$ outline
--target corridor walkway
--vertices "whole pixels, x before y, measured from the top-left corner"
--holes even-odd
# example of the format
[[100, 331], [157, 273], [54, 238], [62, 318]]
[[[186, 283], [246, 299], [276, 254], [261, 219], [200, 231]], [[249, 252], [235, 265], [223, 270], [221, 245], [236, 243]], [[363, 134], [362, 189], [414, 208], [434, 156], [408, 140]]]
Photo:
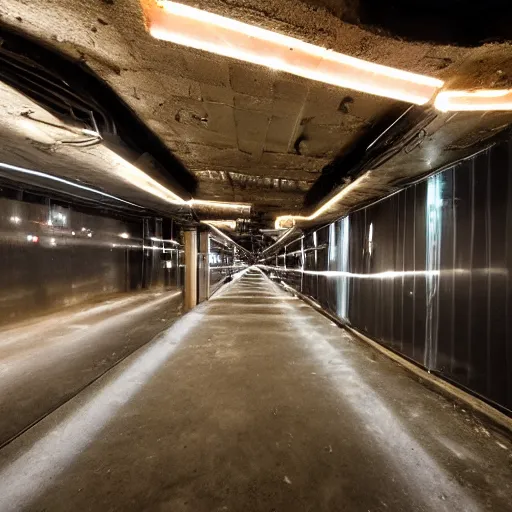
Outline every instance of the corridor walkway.
[[177, 321], [170, 329], [126, 359], [82, 392], [0, 451], [0, 511], [99, 511], [246, 512], [353, 511], [510, 511], [512, 500], [512, 445], [508, 439], [473, 418], [468, 412], [420, 384], [401, 367], [349, 335], [301, 301], [285, 293], [257, 270], [251, 269], [208, 301]]

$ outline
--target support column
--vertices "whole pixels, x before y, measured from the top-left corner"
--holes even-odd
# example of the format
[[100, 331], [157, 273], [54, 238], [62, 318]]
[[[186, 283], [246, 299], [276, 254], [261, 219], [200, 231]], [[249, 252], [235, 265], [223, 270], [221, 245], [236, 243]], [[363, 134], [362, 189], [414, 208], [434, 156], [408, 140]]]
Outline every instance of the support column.
[[210, 291], [210, 268], [209, 264], [210, 248], [210, 237], [208, 231], [200, 231], [199, 253], [199, 268], [198, 277], [199, 281], [198, 292], [199, 295], [198, 300], [199, 303], [209, 299]]
[[198, 257], [197, 244], [197, 231], [196, 229], [184, 231], [185, 247], [185, 275], [184, 298], [184, 307], [185, 311], [189, 311], [197, 305], [197, 261]]

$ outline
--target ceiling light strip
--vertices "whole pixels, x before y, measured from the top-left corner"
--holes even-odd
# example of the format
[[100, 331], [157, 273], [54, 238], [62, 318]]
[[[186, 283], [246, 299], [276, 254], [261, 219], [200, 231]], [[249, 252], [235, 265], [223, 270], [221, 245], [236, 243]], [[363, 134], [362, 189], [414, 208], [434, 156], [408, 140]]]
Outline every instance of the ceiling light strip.
[[243, 203], [235, 203], [215, 201], [205, 200], [193, 199], [186, 202], [191, 207], [199, 206], [203, 206], [211, 208], [228, 209], [232, 209], [239, 210], [242, 212], [250, 213], [251, 205]]
[[287, 223], [295, 225], [296, 221], [304, 221], [306, 222], [314, 220], [320, 216], [346, 196], [347, 194], [360, 187], [362, 183], [370, 177], [372, 171], [369, 171], [364, 174], [345, 187], [322, 205], [309, 216], [292, 215], [288, 215], [277, 217], [275, 224], [275, 229], [282, 229], [290, 226], [283, 226]]
[[431, 100], [443, 85], [441, 80], [377, 64], [352, 57], [301, 41], [297, 39], [205, 11], [171, 1], [144, 0], [143, 4], [149, 28], [150, 34], [156, 38], [177, 44], [264, 66], [313, 80], [359, 91], [421, 105]]
[[145, 172], [139, 169], [122, 157], [113, 151], [109, 150], [110, 155], [115, 165], [111, 167], [111, 172], [117, 175], [128, 183], [150, 194], [171, 204], [187, 206], [191, 208], [204, 206], [210, 208], [222, 210], [233, 209], [243, 213], [250, 212], [251, 205], [240, 203], [233, 203], [193, 199], [187, 201], [183, 199], [177, 194], [161, 184], [150, 176]]
[[504, 90], [488, 90], [478, 90], [468, 91], [462, 90], [444, 91], [439, 93], [435, 100], [435, 107], [443, 112], [460, 111], [505, 111], [512, 110], [512, 89]]

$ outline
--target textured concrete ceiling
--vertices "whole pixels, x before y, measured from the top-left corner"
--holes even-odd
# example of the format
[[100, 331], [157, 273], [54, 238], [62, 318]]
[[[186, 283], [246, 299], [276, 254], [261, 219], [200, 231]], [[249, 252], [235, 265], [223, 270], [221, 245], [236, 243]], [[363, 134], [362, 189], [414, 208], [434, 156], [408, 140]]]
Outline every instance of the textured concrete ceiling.
[[[304, 195], [320, 175], [323, 168], [336, 156], [346, 151], [398, 102], [330, 86], [153, 39], [146, 32], [141, 9], [138, 0], [39, 0], [35, 2], [4, 0], [0, 8], [1, 22], [36, 38], [87, 65], [111, 86], [198, 179], [197, 197], [215, 200], [251, 202], [257, 211], [273, 215], [298, 211], [303, 203]], [[186, 3], [272, 29], [364, 59], [442, 78], [450, 78], [457, 67], [471, 53], [468, 48], [417, 42], [406, 42], [345, 22], [357, 18], [356, 2], [280, 0], [200, 0]]]

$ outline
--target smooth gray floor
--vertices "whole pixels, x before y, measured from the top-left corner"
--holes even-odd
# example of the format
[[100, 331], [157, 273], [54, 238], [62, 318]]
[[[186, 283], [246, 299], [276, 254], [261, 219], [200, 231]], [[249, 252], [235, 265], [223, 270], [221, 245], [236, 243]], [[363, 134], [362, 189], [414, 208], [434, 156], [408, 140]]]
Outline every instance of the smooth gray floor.
[[83, 305], [0, 329], [0, 446], [49, 412], [68, 400], [83, 388], [118, 362], [171, 326], [181, 312], [182, 292], [177, 290], [127, 294], [96, 304]]
[[214, 298], [178, 320], [166, 333], [144, 346], [72, 400], [0, 451], [0, 510], [67, 511], [159, 511], [186, 512], [255, 511], [447, 511], [512, 510], [512, 446], [510, 440], [473, 418], [470, 413], [421, 385], [402, 368], [343, 331], [301, 301], [284, 293], [255, 269], [222, 289]]

